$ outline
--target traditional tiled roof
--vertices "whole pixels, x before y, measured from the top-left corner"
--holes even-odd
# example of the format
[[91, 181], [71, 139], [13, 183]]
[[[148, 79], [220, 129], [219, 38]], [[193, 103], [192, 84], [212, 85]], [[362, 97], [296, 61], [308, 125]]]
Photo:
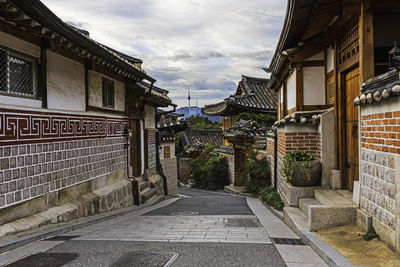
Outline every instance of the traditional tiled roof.
[[164, 129], [169, 129], [177, 131], [183, 131], [187, 128], [188, 124], [188, 122], [184, 120], [183, 119], [184, 115], [175, 113], [174, 112], [168, 113], [160, 109], [157, 109], [156, 114], [157, 118], [158, 116], [157, 128], [161, 130]]
[[64, 22], [59, 18], [39, 0], [3, 0], [1, 4], [5, 7], [0, 15], [5, 23], [9, 23], [40, 38], [54, 41], [59, 46], [82, 58], [93, 61], [94, 63], [135, 81], [140, 81], [144, 79], [154, 83], [155, 79], [147, 75], [144, 70], [140, 67], [141, 60], [129, 56], [108, 47], [90, 38], [88, 32], [76, 28]]
[[332, 108], [327, 110], [309, 111], [301, 111], [295, 112], [287, 116], [281, 120], [275, 122], [273, 126], [278, 127], [283, 126], [289, 124], [293, 124], [314, 125], [318, 125], [320, 121], [321, 115], [327, 112], [332, 110], [334, 108]]
[[388, 72], [368, 80], [362, 85], [361, 92], [362, 93], [359, 97], [355, 98], [354, 103], [356, 106], [359, 105], [370, 104], [380, 102], [387, 99], [400, 96], [400, 57], [397, 58], [398, 64], [397, 69], [392, 70]]
[[165, 131], [160, 131], [160, 141], [163, 143], [167, 143], [174, 142], [176, 140], [174, 134], [173, 134], [169, 131], [167, 131], [163, 130]]
[[218, 146], [222, 146], [223, 142], [222, 130], [196, 130], [190, 129], [185, 131], [181, 138], [181, 142], [183, 146], [187, 152], [202, 150], [208, 144], [214, 144]]
[[141, 88], [144, 89], [145, 93], [144, 94], [141, 98], [141, 100], [147, 103], [154, 104], [157, 106], [162, 107], [166, 107], [170, 105], [172, 105], [172, 100], [168, 96], [168, 91], [155, 86], [153, 86], [151, 90], [151, 84], [141, 81], [143, 82], [137, 82], [136, 85]]
[[254, 137], [263, 137], [267, 136], [267, 133], [272, 129], [269, 127], [263, 126], [258, 124], [256, 121], [250, 120], [239, 120], [235, 125], [230, 128], [226, 129], [224, 134], [224, 138], [228, 139], [250, 139]]
[[264, 79], [251, 77], [242, 75], [242, 79], [239, 83], [236, 93], [223, 101], [215, 104], [205, 106], [202, 110], [203, 113], [207, 115], [218, 116], [237, 114], [241, 112], [248, 111], [263, 113], [276, 113], [277, 107], [277, 94], [271, 90], [267, 90], [268, 79]]

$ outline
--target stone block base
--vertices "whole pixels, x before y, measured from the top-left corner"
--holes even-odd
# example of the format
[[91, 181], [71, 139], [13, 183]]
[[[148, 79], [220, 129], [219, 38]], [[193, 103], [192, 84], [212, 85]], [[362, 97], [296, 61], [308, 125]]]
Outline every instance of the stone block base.
[[372, 224], [372, 216], [371, 216], [365, 212], [360, 209], [357, 209], [357, 225], [361, 228], [366, 232], [368, 232], [371, 230]]
[[285, 206], [298, 207], [299, 205], [299, 199], [302, 198], [310, 198], [314, 197], [314, 189], [318, 188], [316, 187], [296, 187], [289, 183], [286, 183], [285, 188], [285, 194], [284, 198]]

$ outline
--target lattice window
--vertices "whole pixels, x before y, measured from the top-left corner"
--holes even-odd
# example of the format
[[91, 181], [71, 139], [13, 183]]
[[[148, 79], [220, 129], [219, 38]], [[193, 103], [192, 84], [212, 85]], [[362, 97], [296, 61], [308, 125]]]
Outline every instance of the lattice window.
[[103, 77], [102, 80], [102, 97], [103, 107], [110, 108], [114, 108], [115, 103], [114, 98], [114, 81]]
[[37, 74], [36, 72], [37, 68], [37, 64], [35, 60], [29, 57], [16, 52], [5, 50], [7, 49], [0, 48], [0, 93], [8, 95], [31, 97], [37, 97], [37, 89], [36, 80]]
[[355, 64], [359, 61], [359, 25], [357, 24], [351, 28], [343, 37], [340, 41], [339, 44], [338, 59], [339, 69], [342, 70], [347, 68]]

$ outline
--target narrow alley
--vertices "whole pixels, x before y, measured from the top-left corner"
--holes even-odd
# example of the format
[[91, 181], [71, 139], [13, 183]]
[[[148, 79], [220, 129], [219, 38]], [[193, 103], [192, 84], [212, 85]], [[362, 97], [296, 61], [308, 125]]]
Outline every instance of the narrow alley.
[[[4, 253], [0, 255], [0, 264], [8, 266], [32, 266], [32, 262], [41, 262], [53, 266], [213, 266], [327, 266], [323, 260], [309, 247], [303, 244], [295, 233], [269, 210], [257, 199], [185, 188], [180, 190], [181, 198], [171, 198], [153, 206], [144, 208], [112, 219], [97, 223], [56, 236], [32, 243]], [[32, 254], [36, 258], [28, 258]], [[286, 242], [290, 244], [277, 244]]]

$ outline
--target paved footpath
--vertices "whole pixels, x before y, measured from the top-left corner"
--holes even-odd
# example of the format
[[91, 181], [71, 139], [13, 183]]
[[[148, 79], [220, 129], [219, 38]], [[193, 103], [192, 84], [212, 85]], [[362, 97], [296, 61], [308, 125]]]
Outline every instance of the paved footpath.
[[[179, 199], [170, 199], [151, 207], [147, 208], [69, 232], [54, 238], [50, 241], [46, 240], [34, 242], [19, 248], [0, 254], [0, 265], [8, 264], [31, 255], [41, 256], [41, 252], [58, 254], [43, 254], [49, 261], [49, 255], [54, 258], [54, 263], [59, 262], [69, 266], [256, 266], [327, 266], [323, 260], [309, 247], [303, 244], [294, 244], [300, 240], [281, 220], [274, 215], [257, 199], [192, 189], [179, 189], [183, 197]], [[38, 259], [31, 259], [30, 265]], [[292, 244], [277, 244], [286, 242]]]

